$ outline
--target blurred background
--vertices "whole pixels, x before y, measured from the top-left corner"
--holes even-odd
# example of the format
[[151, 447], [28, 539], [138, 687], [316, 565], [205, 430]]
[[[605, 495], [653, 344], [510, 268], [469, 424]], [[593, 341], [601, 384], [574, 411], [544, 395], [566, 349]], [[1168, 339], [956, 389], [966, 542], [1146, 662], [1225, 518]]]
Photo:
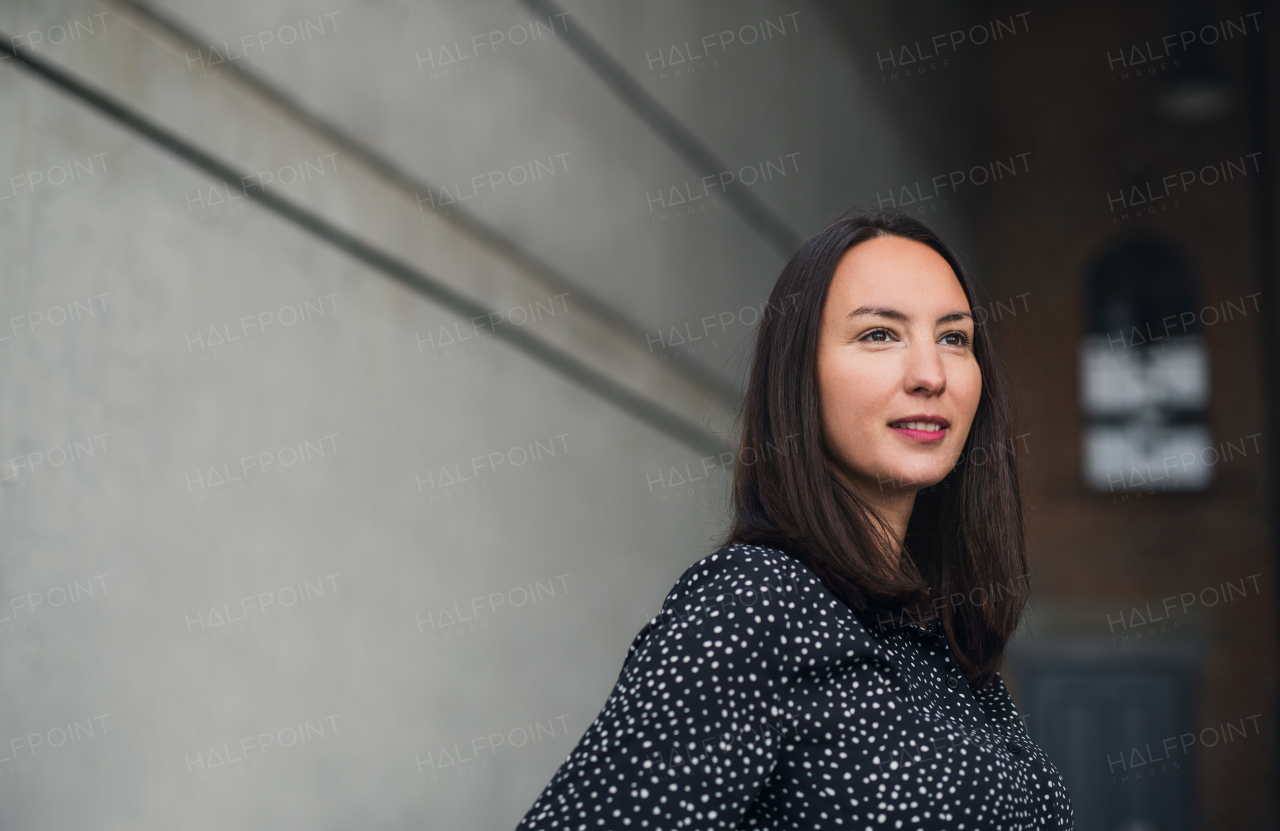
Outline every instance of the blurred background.
[[0, 541], [0, 787], [4, 828], [513, 828], [600, 709], [630, 645], [683, 570], [715, 548], [734, 464], [732, 430], [756, 324], [777, 274], [799, 243], [851, 208], [892, 207], [917, 215], [961, 250], [981, 285], [980, 309], [1015, 382], [1034, 597], [1003, 671], [1031, 731], [1065, 774], [1080, 830], [1150, 831], [1275, 828], [1277, 391], [1274, 6], [1241, 2], [980, 2], [404, 0], [5, 0], [0, 5]]

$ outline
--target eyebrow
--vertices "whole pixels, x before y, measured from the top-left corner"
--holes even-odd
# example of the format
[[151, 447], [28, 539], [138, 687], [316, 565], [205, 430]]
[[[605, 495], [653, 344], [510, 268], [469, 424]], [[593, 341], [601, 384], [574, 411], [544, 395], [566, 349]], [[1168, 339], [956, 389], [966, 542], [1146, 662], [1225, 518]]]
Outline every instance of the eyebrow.
[[[847, 315], [846, 319], [864, 315], [874, 315], [904, 322], [908, 321], [908, 316], [897, 310], [888, 308], [863, 306], [854, 310]], [[957, 321], [968, 318], [972, 319], [970, 312], [955, 311], [937, 318], [937, 323]]]

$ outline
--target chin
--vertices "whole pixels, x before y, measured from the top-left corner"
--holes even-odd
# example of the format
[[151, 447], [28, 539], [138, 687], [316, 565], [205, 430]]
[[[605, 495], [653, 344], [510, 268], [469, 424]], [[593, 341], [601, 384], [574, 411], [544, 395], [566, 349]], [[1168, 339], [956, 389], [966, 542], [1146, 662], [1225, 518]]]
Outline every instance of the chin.
[[931, 487], [941, 482], [946, 476], [949, 471], [943, 470], [939, 460], [931, 459], [923, 459], [915, 464], [905, 464], [897, 467], [883, 477], [886, 480], [892, 479], [892, 485], [888, 480], [884, 483], [886, 491], [890, 489], [901, 490], [915, 490]]

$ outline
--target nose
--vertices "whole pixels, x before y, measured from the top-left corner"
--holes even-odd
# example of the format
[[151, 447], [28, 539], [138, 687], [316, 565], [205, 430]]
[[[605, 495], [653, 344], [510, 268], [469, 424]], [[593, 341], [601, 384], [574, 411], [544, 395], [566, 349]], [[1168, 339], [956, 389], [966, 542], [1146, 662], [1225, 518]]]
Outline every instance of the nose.
[[903, 371], [904, 375], [903, 381], [905, 391], [910, 394], [922, 394], [934, 396], [941, 394], [946, 389], [946, 375], [942, 358], [931, 338], [926, 336], [913, 338], [905, 351]]

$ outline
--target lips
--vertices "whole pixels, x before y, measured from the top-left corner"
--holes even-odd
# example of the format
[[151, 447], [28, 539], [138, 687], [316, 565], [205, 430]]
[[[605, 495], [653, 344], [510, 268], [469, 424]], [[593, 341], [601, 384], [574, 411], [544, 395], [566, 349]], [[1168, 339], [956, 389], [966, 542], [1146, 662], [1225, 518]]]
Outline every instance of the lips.
[[922, 414], [916, 414], [889, 423], [889, 427], [900, 434], [916, 440], [929, 442], [942, 440], [946, 435], [949, 421], [941, 416]]
[[944, 429], [949, 426], [949, 421], [942, 416], [923, 414], [914, 414], [889, 423], [890, 427], [924, 430], [935, 430]]

